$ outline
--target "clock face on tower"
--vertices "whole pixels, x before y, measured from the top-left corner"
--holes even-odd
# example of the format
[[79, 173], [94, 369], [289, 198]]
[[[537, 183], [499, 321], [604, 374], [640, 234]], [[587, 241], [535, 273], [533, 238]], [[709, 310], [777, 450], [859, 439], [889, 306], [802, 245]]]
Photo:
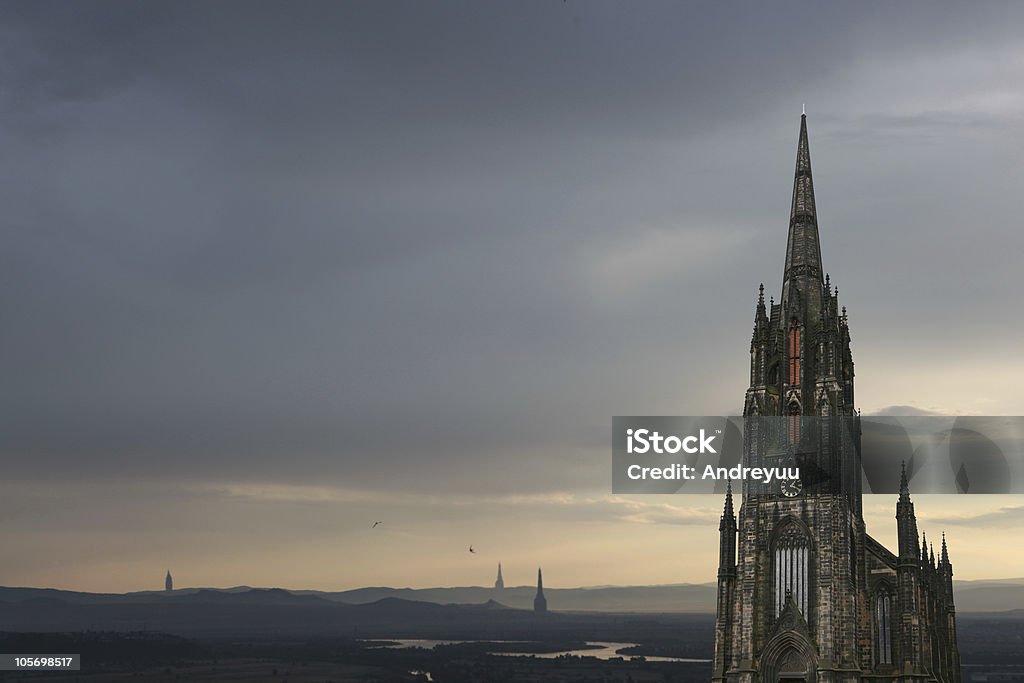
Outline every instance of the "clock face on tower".
[[787, 479], [781, 481], [780, 490], [783, 496], [791, 498], [800, 494], [802, 490], [802, 484], [800, 479]]

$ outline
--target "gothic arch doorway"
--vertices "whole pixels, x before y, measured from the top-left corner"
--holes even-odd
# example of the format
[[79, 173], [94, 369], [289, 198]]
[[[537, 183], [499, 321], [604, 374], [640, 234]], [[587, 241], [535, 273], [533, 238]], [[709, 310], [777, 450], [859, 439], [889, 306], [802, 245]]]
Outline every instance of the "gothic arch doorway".
[[816, 683], [816, 657], [812, 646], [803, 634], [793, 631], [787, 631], [779, 634], [768, 643], [761, 655], [761, 683]]
[[808, 676], [808, 662], [794, 649], [789, 649], [776, 664], [776, 670], [774, 680], [780, 683], [805, 683], [810, 680]]

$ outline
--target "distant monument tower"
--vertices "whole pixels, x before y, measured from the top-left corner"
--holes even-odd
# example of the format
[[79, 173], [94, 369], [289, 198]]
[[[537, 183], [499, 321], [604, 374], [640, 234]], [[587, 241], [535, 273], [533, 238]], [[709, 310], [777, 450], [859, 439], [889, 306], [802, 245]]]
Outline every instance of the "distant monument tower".
[[538, 567], [537, 592], [534, 601], [534, 613], [546, 613], [547, 609], [547, 602], [543, 592], [543, 585], [541, 569]]
[[173, 591], [173, 580], [170, 571], [168, 570], [166, 575], [165, 582], [165, 592], [169, 593]]
[[494, 585], [495, 590], [500, 591], [504, 589], [504, 583], [502, 573], [501, 563], [499, 561], [498, 566], [497, 578]]

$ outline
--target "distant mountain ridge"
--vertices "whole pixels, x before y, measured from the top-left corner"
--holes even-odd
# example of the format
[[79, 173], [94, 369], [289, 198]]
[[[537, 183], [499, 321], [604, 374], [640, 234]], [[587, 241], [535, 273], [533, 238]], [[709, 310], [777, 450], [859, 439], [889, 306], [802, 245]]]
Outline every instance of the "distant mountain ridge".
[[[146, 604], [158, 602], [209, 604], [328, 606], [332, 604], [364, 605], [392, 599], [442, 605], [484, 605], [531, 610], [536, 589], [532, 586], [514, 586], [499, 590], [487, 587], [451, 587], [417, 588], [369, 587], [340, 591], [294, 590], [238, 586], [229, 588], [185, 588], [172, 591], [143, 591], [123, 594], [78, 592], [47, 588], [0, 587], [0, 602], [11, 603], [42, 600], [84, 605], [105, 604]], [[573, 588], [544, 588], [552, 610], [569, 611], [711, 614], [715, 610], [716, 584], [710, 582], [701, 584], [676, 584], [641, 586], [608, 586]], [[957, 611], [962, 612], [1003, 612], [1016, 609], [1024, 610], [1024, 578], [992, 580], [954, 581], [954, 589]]]
[[[674, 612], [707, 613], [714, 611], [716, 585], [709, 584], [679, 584], [675, 585], [585, 588], [545, 588], [545, 593], [553, 609], [573, 611], [634, 612]], [[418, 589], [406, 588], [370, 587], [319, 595], [350, 604], [368, 603], [387, 597], [394, 597], [443, 604], [472, 604], [495, 600], [511, 608], [532, 609], [536, 590], [535, 586], [513, 586], [499, 590], [485, 587], [445, 587]]]

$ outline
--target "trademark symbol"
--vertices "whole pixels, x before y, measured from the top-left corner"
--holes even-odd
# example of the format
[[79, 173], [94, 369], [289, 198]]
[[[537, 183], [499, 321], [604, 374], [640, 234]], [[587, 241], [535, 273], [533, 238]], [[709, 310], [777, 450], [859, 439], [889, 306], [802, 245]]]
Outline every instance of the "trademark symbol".
[[716, 429], [716, 433], [718, 434], [722, 434], [723, 433], [722, 430], [718, 429]]

